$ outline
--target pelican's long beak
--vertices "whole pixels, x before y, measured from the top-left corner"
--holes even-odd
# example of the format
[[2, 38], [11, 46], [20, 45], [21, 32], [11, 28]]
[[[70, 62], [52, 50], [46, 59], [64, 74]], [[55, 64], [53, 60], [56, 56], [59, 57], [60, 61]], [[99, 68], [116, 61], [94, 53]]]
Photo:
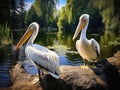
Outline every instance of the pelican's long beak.
[[84, 27], [85, 26], [87, 21], [85, 19], [81, 19], [78, 24], [77, 28], [74, 35], [72, 39], [74, 41], [80, 32]]
[[32, 29], [28, 29], [20, 40], [14, 49], [15, 50], [16, 50], [24, 44], [28, 38], [32, 35], [33, 31]]

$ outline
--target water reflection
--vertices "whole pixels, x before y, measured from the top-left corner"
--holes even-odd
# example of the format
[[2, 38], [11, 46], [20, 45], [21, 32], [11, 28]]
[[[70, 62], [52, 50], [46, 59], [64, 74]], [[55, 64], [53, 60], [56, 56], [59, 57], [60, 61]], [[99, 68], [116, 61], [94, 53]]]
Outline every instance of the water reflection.
[[[45, 46], [50, 49], [54, 51], [58, 54], [60, 61], [60, 65], [79, 65], [83, 64], [80, 62], [82, 62], [80, 57], [75, 48], [75, 42], [72, 41], [72, 36], [71, 34], [55, 33], [45, 33], [47, 34], [43, 33], [39, 33], [34, 43], [35, 43]], [[25, 56], [24, 50], [24, 46], [20, 48], [16, 55], [17, 56], [16, 59], [19, 60], [24, 60]], [[22, 37], [21, 32], [18, 36], [17, 34], [17, 33], [14, 35], [13, 36], [15, 40], [13, 40], [14, 42], [12, 43], [17, 44], [18, 40], [19, 42], [20, 37]]]
[[[45, 46], [50, 49], [54, 51], [59, 55], [60, 59], [60, 64], [63, 65], [78, 65], [82, 64], [83, 60], [82, 59], [76, 50], [75, 45], [76, 42], [73, 42], [72, 39], [73, 34], [69, 33], [63, 33], [59, 32], [57, 33], [53, 32], [55, 33], [39, 33], [35, 41], [35, 43]], [[92, 38], [90, 37], [94, 38], [100, 43], [101, 51], [100, 59], [109, 57], [113, 55], [117, 50], [118, 48], [111, 46], [106, 45], [106, 42], [109, 42], [109, 38], [101, 36], [98, 34], [91, 34], [88, 36], [87, 34], [88, 39]], [[15, 45], [17, 43], [22, 36], [23, 34], [23, 32], [20, 32], [18, 36], [18, 32], [13, 36], [15, 40], [14, 41]], [[24, 47], [23, 47], [19, 49], [19, 54], [18, 59], [21, 60], [24, 56]], [[112, 40], [114, 39], [111, 36]]]
[[[78, 58], [79, 55], [75, 49], [75, 42], [72, 41], [72, 35], [68, 34], [58, 33], [47, 34], [49, 33], [45, 34], [40, 34], [39, 32], [39, 36], [38, 34], [36, 41], [35, 39], [35, 43], [37, 43], [41, 45], [43, 45], [50, 49], [54, 51], [59, 55], [60, 61], [60, 65], [80, 65], [81, 63], [81, 58]], [[74, 58], [75, 60], [72, 59]]]
[[[75, 42], [72, 41], [72, 38], [73, 34], [69, 33], [62, 33], [58, 32], [60, 33], [39, 33], [35, 41], [35, 43], [45, 46], [50, 49], [56, 52], [59, 56], [60, 61], [60, 65], [81, 65], [83, 61], [82, 59], [76, 50], [75, 46]], [[2, 46], [0, 49], [0, 86], [7, 86], [11, 85], [9, 73], [9, 70], [18, 60], [23, 61], [25, 58], [25, 54], [24, 50], [25, 46], [22, 46], [16, 53], [13, 49], [20, 39], [24, 33], [24, 32], [20, 31], [22, 32], [15, 31], [13, 34], [13, 43], [9, 44], [10, 45]], [[88, 39], [92, 38], [91, 37], [96, 39], [100, 44], [101, 48], [101, 52], [100, 59], [109, 57], [113, 55], [120, 47], [119, 46], [115, 47], [113, 46], [109, 46], [109, 45], [105, 43], [110, 41], [109, 37], [111, 37], [111, 39], [114, 40], [112, 37], [113, 36], [104, 35], [106, 36], [102, 36], [95, 34], [93, 34], [88, 36]]]
[[14, 64], [14, 60], [12, 54], [11, 43], [10, 45], [2, 46], [0, 49], [0, 86], [10, 86], [12, 84], [10, 79], [9, 70], [12, 66]]

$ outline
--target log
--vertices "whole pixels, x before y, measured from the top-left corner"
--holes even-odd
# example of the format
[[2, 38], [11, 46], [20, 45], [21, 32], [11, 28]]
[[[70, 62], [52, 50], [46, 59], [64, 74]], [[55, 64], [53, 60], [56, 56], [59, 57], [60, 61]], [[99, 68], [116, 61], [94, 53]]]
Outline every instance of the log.
[[50, 75], [46, 73], [42, 76], [41, 75], [41, 79], [40, 84], [36, 84], [36, 81], [38, 81], [38, 75], [32, 75], [28, 74], [24, 68], [23, 69], [22, 62], [17, 63], [10, 71], [11, 81], [13, 82], [12, 89], [13, 90], [120, 90], [120, 51], [118, 51], [114, 56], [103, 60], [101, 60], [96, 63], [95, 64], [96, 68], [81, 69], [79, 66], [61, 66], [60, 69], [61, 70], [60, 79], [55, 79]]

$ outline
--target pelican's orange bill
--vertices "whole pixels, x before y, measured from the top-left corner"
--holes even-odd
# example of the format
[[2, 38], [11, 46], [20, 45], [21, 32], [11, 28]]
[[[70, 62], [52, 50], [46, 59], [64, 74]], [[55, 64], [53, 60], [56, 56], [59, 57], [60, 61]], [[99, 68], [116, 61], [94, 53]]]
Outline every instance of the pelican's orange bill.
[[20, 40], [14, 49], [15, 50], [16, 50], [24, 44], [28, 38], [32, 35], [33, 31], [34, 30], [28, 29]]
[[73, 35], [73, 40], [75, 40], [79, 33], [84, 27], [85, 26], [87, 21], [85, 19], [81, 19], [81, 21], [79, 21], [79, 23], [75, 32], [74, 37]]

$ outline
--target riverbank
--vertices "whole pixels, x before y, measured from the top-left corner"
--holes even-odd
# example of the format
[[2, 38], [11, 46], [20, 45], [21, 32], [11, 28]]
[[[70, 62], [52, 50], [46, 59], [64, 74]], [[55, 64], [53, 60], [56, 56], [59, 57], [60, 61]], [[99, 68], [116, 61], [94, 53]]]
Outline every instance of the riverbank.
[[10, 87], [12, 88], [0, 88], [0, 90], [36, 90], [87, 90], [120, 90], [120, 84], [119, 86], [120, 80], [120, 67], [119, 69], [120, 63], [120, 51], [118, 51], [114, 56], [100, 61], [95, 64], [96, 66], [96, 68], [81, 69], [79, 66], [61, 66], [60, 68], [61, 70], [60, 79], [55, 79], [49, 75], [47, 74], [46, 74], [41, 77], [41, 81], [40, 84], [36, 84], [36, 81], [38, 81], [38, 75], [34, 75], [34, 76], [27, 73], [23, 67], [21, 62], [20, 62], [13, 67], [10, 71], [11, 80], [13, 83], [14, 84]]

